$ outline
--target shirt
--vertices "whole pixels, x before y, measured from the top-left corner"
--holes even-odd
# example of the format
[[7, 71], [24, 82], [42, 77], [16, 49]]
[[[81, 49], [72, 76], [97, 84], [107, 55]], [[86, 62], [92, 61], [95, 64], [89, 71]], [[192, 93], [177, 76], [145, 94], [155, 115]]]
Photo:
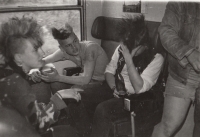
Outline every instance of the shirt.
[[[162, 55], [157, 53], [154, 57], [154, 58], [141, 74], [141, 76], [143, 80], [143, 86], [139, 92], [140, 93], [142, 93], [149, 90], [156, 82], [158, 78], [161, 71], [162, 66], [164, 61], [164, 59]], [[107, 66], [105, 72], [106, 73], [110, 73], [114, 75], [115, 75], [117, 67], [117, 64], [119, 56], [118, 50], [119, 46], [118, 46], [115, 51], [110, 62]], [[124, 79], [125, 84], [125, 88], [126, 88], [128, 93], [133, 94], [135, 93], [134, 89], [130, 81], [128, 73], [126, 64], [125, 64], [121, 72], [121, 74]]]

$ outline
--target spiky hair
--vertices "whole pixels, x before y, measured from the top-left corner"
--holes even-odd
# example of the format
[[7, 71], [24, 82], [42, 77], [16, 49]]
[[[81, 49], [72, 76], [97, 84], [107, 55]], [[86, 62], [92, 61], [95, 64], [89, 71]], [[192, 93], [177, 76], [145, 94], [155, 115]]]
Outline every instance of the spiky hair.
[[65, 28], [58, 29], [54, 28], [56, 27], [52, 28], [52, 34], [55, 39], [63, 40], [68, 38], [72, 33], [73, 35], [73, 29], [67, 22], [65, 25]]
[[135, 16], [133, 16], [128, 14], [126, 15], [125, 15], [121, 22], [118, 25], [118, 29], [120, 41], [124, 43], [123, 44], [127, 46], [129, 50], [130, 51], [136, 47], [140, 45], [142, 45], [147, 42], [148, 38], [148, 35], [144, 20], [144, 16], [143, 14], [139, 14]]
[[15, 17], [9, 18], [10, 19], [6, 22], [3, 22], [0, 27], [1, 31], [0, 32], [0, 51], [3, 55], [7, 61], [12, 60], [14, 55], [14, 54], [18, 53], [23, 52], [22, 47], [24, 46], [23, 41], [24, 43], [24, 39], [29, 39], [32, 43], [34, 47], [36, 49], [42, 46], [44, 42], [42, 36], [43, 32], [40, 25], [38, 24], [36, 20], [31, 17], [27, 17], [23, 16], [22, 18]]

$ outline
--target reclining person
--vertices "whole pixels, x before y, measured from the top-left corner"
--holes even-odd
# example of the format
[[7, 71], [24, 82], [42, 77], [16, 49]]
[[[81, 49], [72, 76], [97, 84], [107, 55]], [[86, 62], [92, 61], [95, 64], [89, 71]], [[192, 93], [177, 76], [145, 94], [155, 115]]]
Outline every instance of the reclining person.
[[[2, 23], [1, 27], [0, 36], [0, 49], [2, 55], [5, 60], [7, 65], [9, 65], [10, 69], [2, 68], [1, 71], [4, 71], [4, 77], [0, 77], [0, 88], [2, 89], [0, 93], [0, 98], [5, 105], [11, 106], [17, 110], [21, 114], [28, 119], [29, 122], [37, 129], [39, 133], [43, 134], [46, 133], [51, 126], [53, 124], [57, 121], [60, 113], [60, 110], [67, 107], [66, 103], [63, 101], [67, 98], [72, 98], [78, 101], [82, 98], [76, 89], [65, 89], [57, 91], [52, 97], [48, 99], [49, 103], [45, 104], [42, 100], [38, 100], [39, 96], [36, 94], [38, 93], [37, 89], [32, 87], [31, 83], [28, 81], [27, 76], [28, 72], [32, 69], [41, 67], [44, 65], [44, 61], [42, 60], [44, 53], [42, 49], [43, 42], [42, 37], [42, 30], [40, 25], [32, 18], [25, 17], [19, 18], [15, 17], [10, 19], [6, 22]], [[54, 132], [50, 135], [56, 135], [56, 137], [62, 136], [63, 134], [67, 134], [68, 126], [64, 126], [67, 128], [64, 128], [66, 132], [62, 133], [56, 133]], [[73, 136], [77, 136], [75, 130]], [[50, 90], [47, 87], [46, 90]]]
[[94, 117], [94, 126], [92, 132], [92, 137], [108, 137], [112, 125], [111, 123], [118, 119], [130, 116], [130, 113], [124, 109], [123, 98], [118, 97], [121, 95], [128, 94], [128, 95], [133, 94], [139, 94], [148, 91], [156, 82], [160, 73], [164, 59], [162, 55], [158, 53], [154, 54], [151, 50], [154, 48], [150, 47], [153, 45], [148, 45], [148, 33], [145, 26], [144, 17], [141, 13], [140, 15], [134, 17], [129, 17], [125, 18], [119, 26], [119, 32], [121, 39], [121, 43], [116, 49], [109, 64], [107, 66], [105, 73], [107, 82], [109, 86], [113, 91], [114, 98], [103, 102], [98, 105], [95, 112]]

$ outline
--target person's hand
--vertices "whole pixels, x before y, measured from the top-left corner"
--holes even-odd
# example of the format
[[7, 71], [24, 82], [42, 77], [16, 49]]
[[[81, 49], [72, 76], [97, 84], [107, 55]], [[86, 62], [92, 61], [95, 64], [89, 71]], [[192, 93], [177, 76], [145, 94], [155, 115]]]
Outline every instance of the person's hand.
[[195, 71], [200, 72], [200, 52], [195, 50], [194, 50], [187, 58], [190, 64], [191, 64]]
[[56, 69], [55, 68], [51, 68], [51, 72], [50, 73], [46, 72], [44, 72], [41, 74], [39, 74], [39, 77], [43, 80], [47, 82], [54, 82], [58, 80], [59, 79], [59, 75]]
[[116, 98], [120, 98], [119, 95], [119, 93], [116, 89], [116, 87], [113, 93], [114, 97]]
[[76, 100], [77, 100], [77, 102], [81, 100], [81, 96], [79, 92], [84, 91], [82, 89], [78, 89], [74, 88], [72, 89], [65, 89], [57, 91], [62, 97], [63, 98], [72, 98]]
[[135, 48], [130, 52], [132, 53], [130, 53], [128, 48], [123, 44], [120, 44], [121, 48], [121, 51], [124, 57], [126, 62], [129, 63], [127, 62], [132, 62], [132, 57], [136, 55], [138, 50], [142, 47], [141, 45]]
[[31, 80], [35, 82], [41, 82], [41, 79], [39, 75], [41, 74], [39, 70], [40, 69], [31, 69], [28, 75], [29, 77], [30, 75], [29, 80]]

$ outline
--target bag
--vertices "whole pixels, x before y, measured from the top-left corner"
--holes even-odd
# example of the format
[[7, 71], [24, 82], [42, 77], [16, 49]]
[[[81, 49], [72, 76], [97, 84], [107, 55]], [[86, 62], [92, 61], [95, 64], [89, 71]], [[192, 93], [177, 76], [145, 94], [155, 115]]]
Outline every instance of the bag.
[[67, 67], [69, 68], [64, 68], [63, 73], [63, 75], [70, 76], [78, 76], [80, 72], [81, 74], [83, 71], [81, 67]]

